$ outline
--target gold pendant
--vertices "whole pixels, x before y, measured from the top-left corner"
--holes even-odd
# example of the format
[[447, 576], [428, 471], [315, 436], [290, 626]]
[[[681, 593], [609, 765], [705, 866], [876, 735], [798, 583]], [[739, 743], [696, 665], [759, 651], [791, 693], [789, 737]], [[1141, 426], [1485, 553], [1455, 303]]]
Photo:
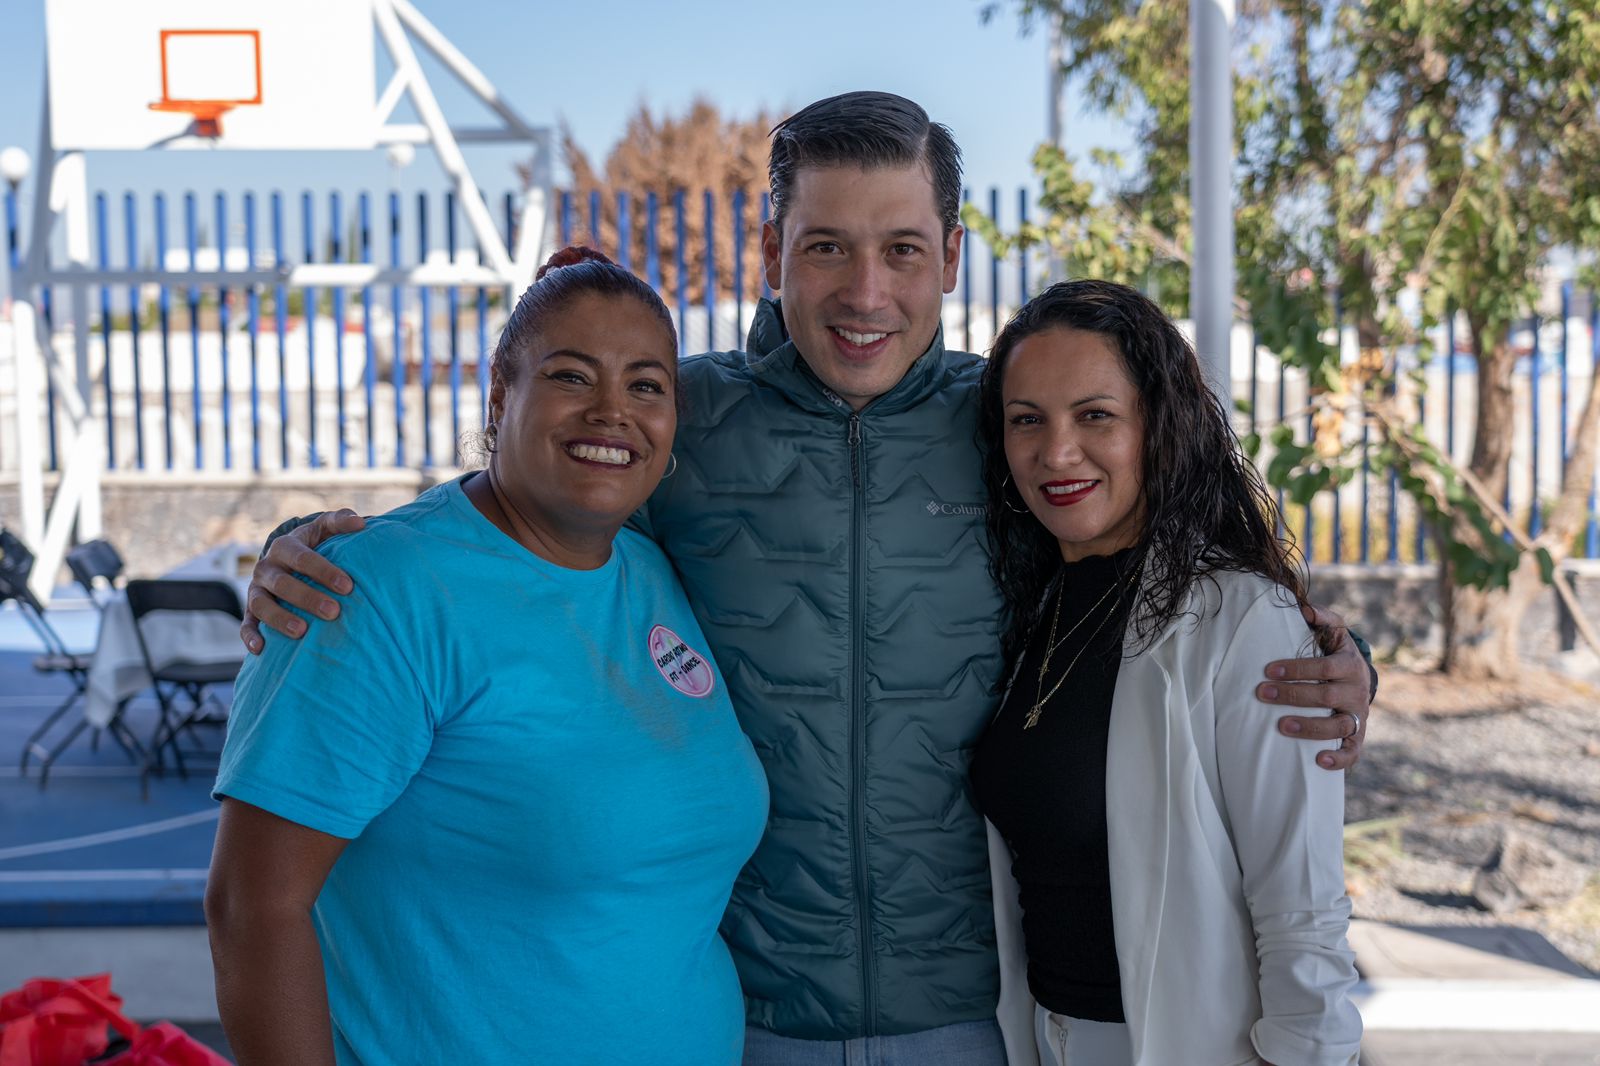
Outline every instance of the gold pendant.
[[1036, 703], [1027, 714], [1024, 724], [1024, 729], [1032, 728], [1038, 721], [1042, 713], [1042, 704]]

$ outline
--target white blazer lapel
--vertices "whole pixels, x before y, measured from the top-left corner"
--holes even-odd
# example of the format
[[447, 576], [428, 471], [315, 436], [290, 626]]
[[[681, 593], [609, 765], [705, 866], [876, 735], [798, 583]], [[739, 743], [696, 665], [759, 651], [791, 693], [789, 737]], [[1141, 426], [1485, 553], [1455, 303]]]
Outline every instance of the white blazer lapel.
[[1144, 1031], [1156, 970], [1154, 959], [1168, 888], [1166, 862], [1170, 847], [1170, 745], [1166, 706], [1171, 682], [1167, 671], [1154, 657], [1151, 650], [1123, 663], [1118, 675], [1107, 746], [1107, 816], [1113, 919], [1126, 1017], [1136, 1063], [1146, 1041]]
[[[1129, 659], [1128, 652], [1138, 644], [1132, 621], [1124, 639], [1124, 658], [1117, 676], [1107, 743], [1106, 784], [1109, 855], [1113, 918], [1124, 1004], [1135, 1064], [1149, 1045], [1150, 1005], [1158, 975], [1154, 958], [1166, 907], [1172, 827], [1172, 714], [1174, 671], [1170, 663], [1171, 640], [1180, 627], [1193, 621], [1182, 611], [1148, 646]], [[1137, 620], [1143, 605], [1143, 590], [1129, 617]], [[1195, 606], [1191, 589], [1184, 611]]]

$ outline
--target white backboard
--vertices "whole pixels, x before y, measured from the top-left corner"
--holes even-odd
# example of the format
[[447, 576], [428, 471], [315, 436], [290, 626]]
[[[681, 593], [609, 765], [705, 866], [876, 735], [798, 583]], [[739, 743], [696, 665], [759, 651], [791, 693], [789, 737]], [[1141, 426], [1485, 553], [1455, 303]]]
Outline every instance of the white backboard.
[[[375, 147], [377, 131], [373, 17], [369, 0], [47, 0], [46, 21], [52, 144], [59, 150], [143, 149], [165, 145], [213, 144], [220, 148], [295, 149], [355, 149]], [[152, 104], [186, 100], [240, 101], [222, 112], [218, 138], [199, 141], [189, 136], [193, 115], [151, 108]]]

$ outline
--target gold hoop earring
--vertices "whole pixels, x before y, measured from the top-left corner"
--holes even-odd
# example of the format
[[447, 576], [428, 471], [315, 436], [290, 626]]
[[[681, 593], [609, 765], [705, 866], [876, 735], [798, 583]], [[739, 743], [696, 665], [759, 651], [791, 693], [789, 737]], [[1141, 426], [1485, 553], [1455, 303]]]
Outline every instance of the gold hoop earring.
[[669, 466], [662, 476], [661, 480], [665, 480], [671, 477], [676, 472], [678, 465], [678, 461], [675, 453], [669, 453]]
[[1011, 483], [1011, 475], [1008, 473], [1002, 483], [1001, 490], [1002, 501], [1005, 506], [1014, 513], [1023, 514], [1031, 514], [1032, 512], [1026, 508], [1018, 508], [1012, 505], [1007, 497], [1006, 491], [1006, 486]]

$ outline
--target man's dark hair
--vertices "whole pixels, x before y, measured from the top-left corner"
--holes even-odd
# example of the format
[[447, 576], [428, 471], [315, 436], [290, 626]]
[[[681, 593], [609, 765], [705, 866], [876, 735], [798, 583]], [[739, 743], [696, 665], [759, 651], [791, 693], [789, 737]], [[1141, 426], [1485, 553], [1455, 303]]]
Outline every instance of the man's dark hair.
[[795, 176], [804, 167], [854, 166], [866, 169], [923, 165], [930, 176], [945, 237], [959, 224], [962, 157], [948, 127], [931, 121], [923, 108], [908, 99], [884, 92], [858, 91], [827, 98], [810, 104], [773, 128], [768, 170], [773, 219], [781, 231]]

